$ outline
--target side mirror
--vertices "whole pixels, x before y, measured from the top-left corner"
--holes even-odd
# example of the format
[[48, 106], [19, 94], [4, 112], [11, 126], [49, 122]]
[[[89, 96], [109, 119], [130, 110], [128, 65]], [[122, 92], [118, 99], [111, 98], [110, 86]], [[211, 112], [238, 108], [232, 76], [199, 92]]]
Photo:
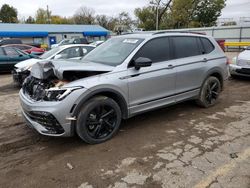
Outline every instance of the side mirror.
[[60, 54], [58, 54], [54, 56], [54, 59], [58, 59], [62, 58], [62, 55]]
[[136, 70], [138, 70], [142, 67], [148, 67], [152, 65], [152, 60], [148, 58], [142, 57], [140, 57], [135, 60], [134, 61], [134, 65]]

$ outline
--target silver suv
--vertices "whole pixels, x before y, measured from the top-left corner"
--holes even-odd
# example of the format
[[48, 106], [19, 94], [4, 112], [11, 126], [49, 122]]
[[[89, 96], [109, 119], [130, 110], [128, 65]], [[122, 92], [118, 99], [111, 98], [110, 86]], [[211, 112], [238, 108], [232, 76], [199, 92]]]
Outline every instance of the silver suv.
[[94, 144], [103, 142], [113, 137], [118, 130], [122, 119], [126, 119], [141, 113], [187, 100], [196, 100], [201, 107], [209, 107], [215, 104], [222, 89], [224, 81], [227, 77], [227, 58], [215, 40], [211, 37], [197, 34], [170, 32], [153, 33], [135, 34], [114, 37], [95, 49], [79, 61], [39, 62], [32, 67], [31, 74], [25, 81], [20, 92], [20, 99], [23, 113], [28, 125], [44, 135], [55, 136], [71, 136], [76, 134], [87, 143]]

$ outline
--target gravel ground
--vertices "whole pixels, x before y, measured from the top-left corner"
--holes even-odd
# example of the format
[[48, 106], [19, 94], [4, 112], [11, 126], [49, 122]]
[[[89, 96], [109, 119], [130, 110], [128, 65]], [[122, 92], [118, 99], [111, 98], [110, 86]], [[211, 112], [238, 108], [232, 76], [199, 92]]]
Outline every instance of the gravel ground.
[[[215, 188], [219, 187], [246, 188], [250, 187], [250, 83], [249, 79], [228, 80], [217, 105], [208, 109], [199, 108], [192, 102], [187, 102], [134, 117], [123, 122], [120, 132], [111, 140], [105, 143], [97, 145], [87, 145], [76, 137], [70, 138], [52, 138], [39, 135], [28, 128], [22, 120], [18, 98], [18, 89], [13, 85], [10, 74], [1, 74], [0, 80], [0, 187], [70, 187], [88, 188], [103, 187], [115, 188], [138, 187], [192, 187], [201, 188], [206, 187]], [[235, 54], [229, 53], [228, 57], [232, 58]]]

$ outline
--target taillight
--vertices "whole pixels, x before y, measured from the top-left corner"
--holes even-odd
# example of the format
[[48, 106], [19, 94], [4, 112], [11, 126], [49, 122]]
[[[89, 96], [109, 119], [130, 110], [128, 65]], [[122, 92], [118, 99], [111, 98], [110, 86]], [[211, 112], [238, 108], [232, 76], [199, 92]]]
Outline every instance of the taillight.
[[228, 66], [230, 63], [230, 61], [228, 57], [226, 63]]

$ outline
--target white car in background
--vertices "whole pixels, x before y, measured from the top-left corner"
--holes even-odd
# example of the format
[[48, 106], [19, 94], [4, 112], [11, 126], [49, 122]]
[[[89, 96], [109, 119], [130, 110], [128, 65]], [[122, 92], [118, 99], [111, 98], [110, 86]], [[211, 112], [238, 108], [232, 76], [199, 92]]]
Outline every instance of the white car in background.
[[12, 70], [13, 78], [14, 82], [18, 84], [18, 85], [22, 85], [23, 81], [30, 73], [31, 66], [38, 62], [51, 60], [64, 59], [80, 59], [95, 48], [96, 47], [92, 45], [80, 44], [72, 44], [70, 45], [65, 45], [56, 47], [46, 52], [42, 55], [36, 58], [29, 59], [16, 64], [13, 71]]
[[60, 46], [65, 45], [69, 43], [70, 39], [64, 39], [59, 42], [59, 43], [51, 45], [51, 48], [54, 48]]
[[229, 70], [232, 77], [242, 76], [246, 77], [250, 77], [250, 46], [248, 47], [236, 57], [233, 58], [232, 62], [229, 66]]

